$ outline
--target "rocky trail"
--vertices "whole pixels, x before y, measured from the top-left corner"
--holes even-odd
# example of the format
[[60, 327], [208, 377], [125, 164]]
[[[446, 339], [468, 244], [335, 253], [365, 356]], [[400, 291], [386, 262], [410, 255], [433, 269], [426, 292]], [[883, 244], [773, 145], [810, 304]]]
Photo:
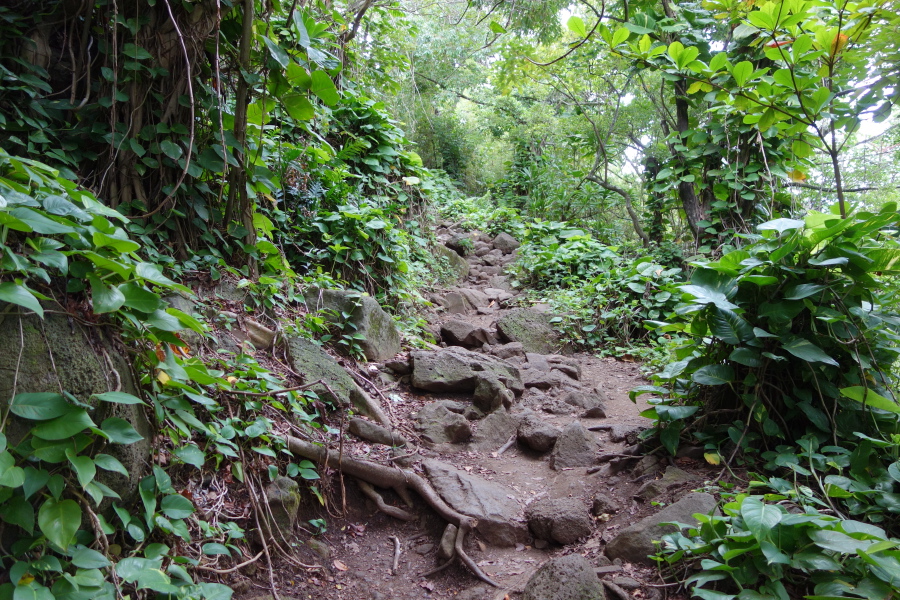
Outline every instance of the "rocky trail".
[[[444, 228], [438, 234], [447, 244], [438, 251], [450, 261], [460, 283], [430, 297], [437, 310], [427, 316], [442, 345], [404, 353], [379, 319], [377, 305], [365, 315], [367, 371], [350, 376], [316, 346], [288, 340], [293, 367], [310, 378], [328, 380], [334, 392], [366, 414], [332, 425], [341, 431], [328, 442], [326, 505], [284, 490], [297, 484], [279, 479], [267, 491], [276, 529], [295, 540], [296, 560], [320, 568], [306, 571], [286, 561], [273, 574], [281, 597], [362, 600], [442, 598], [554, 600], [612, 598], [621, 600], [664, 599], [666, 589], [648, 558], [665, 521], [689, 522], [694, 512], [708, 512], [716, 506], [712, 495], [691, 492], [713, 475], [695, 450], [673, 460], [638, 454], [637, 434], [650, 423], [638, 414], [646, 407], [628, 400], [629, 390], [643, 383], [637, 363], [568, 352], [552, 328], [546, 306], [522, 306], [502, 269], [514, 260], [518, 242], [506, 235], [463, 234]], [[261, 568], [256, 574], [245, 569], [235, 586], [245, 599], [265, 594], [271, 584]], [[327, 449], [295, 439], [291, 450], [322, 464]], [[341, 302], [320, 293], [316, 302]], [[315, 531], [321, 517], [328, 522], [324, 531]]]

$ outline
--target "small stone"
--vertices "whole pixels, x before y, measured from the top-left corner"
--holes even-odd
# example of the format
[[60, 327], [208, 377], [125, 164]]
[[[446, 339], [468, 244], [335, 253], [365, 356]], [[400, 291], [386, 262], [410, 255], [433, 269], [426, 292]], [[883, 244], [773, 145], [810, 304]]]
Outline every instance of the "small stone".
[[520, 242], [510, 235], [505, 233], [500, 233], [494, 238], [493, 243], [494, 247], [498, 249], [505, 254], [510, 254], [520, 247]]
[[244, 320], [244, 325], [249, 339], [256, 349], [265, 350], [273, 346], [276, 336], [276, 332], [264, 326], [253, 319], [248, 318]]
[[458, 531], [457, 526], [448, 523], [442, 535], [438, 550], [438, 556], [445, 560], [449, 560], [455, 553], [455, 543]]
[[592, 505], [591, 514], [595, 516], [599, 516], [605, 514], [613, 514], [618, 512], [621, 508], [619, 504], [614, 500], [606, 496], [596, 496], [593, 501]]
[[640, 588], [641, 584], [636, 580], [630, 577], [622, 576], [612, 577], [611, 582], [626, 590], [636, 590]]
[[662, 494], [671, 486], [690, 482], [696, 480], [696, 477], [674, 466], [669, 466], [661, 478], [656, 480], [648, 481], [637, 491], [636, 496], [644, 500], [650, 500]]
[[400, 359], [397, 358], [386, 361], [384, 365], [393, 372], [399, 375], [407, 375], [411, 373], [412, 369], [408, 359]]
[[517, 356], [525, 356], [526, 354], [521, 342], [513, 342], [505, 344], [494, 346], [491, 353], [503, 359], [508, 359]]
[[540, 539], [536, 539], [533, 544], [536, 549], [545, 549], [548, 547], [549, 543], [545, 540]]
[[331, 558], [331, 548], [325, 543], [315, 538], [311, 538], [306, 541], [306, 545], [324, 560], [327, 561]]
[[414, 551], [418, 554], [423, 555], [429, 554], [435, 547], [434, 544], [428, 543], [416, 547]]

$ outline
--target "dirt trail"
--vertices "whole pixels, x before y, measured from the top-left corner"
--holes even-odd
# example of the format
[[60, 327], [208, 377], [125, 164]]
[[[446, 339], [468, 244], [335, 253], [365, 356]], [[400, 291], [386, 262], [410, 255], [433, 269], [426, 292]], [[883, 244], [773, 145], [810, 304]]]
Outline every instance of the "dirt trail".
[[[654, 570], [627, 564], [611, 565], [601, 552], [616, 531], [655, 509], [648, 503], [638, 503], [633, 496], [644, 480], [635, 480], [630, 463], [627, 469], [615, 473], [608, 465], [550, 468], [549, 453], [539, 453], [517, 442], [501, 453], [502, 439], [492, 447], [475, 450], [473, 444], [429, 444], [415, 427], [414, 416], [424, 405], [441, 400], [471, 401], [471, 394], [433, 394], [412, 388], [407, 377], [391, 377], [382, 365], [372, 364], [367, 375], [379, 388], [368, 392], [379, 396], [415, 454], [407, 460], [436, 459], [491, 482], [500, 483], [515, 491], [508, 496], [523, 507], [541, 497], [580, 499], [588, 511], [596, 498], [600, 498], [599, 511], [595, 506], [590, 535], [570, 545], [549, 544], [530, 536], [512, 547], [498, 547], [487, 543], [479, 533], [469, 537], [467, 552], [500, 587], [495, 589], [480, 582], [458, 562], [426, 579], [420, 576], [443, 563], [436, 553], [446, 523], [420, 501], [411, 509], [416, 519], [405, 523], [381, 513], [361, 493], [355, 481], [347, 477], [342, 486], [336, 473], [331, 473], [330, 503], [326, 511], [309, 500], [301, 510], [301, 523], [310, 530], [307, 520], [323, 515], [328, 523], [327, 531], [313, 538], [317, 553], [298, 543], [298, 560], [324, 565], [321, 571], [304, 572], [286, 564], [275, 573], [280, 595], [298, 598], [343, 599], [386, 599], [457, 598], [468, 600], [518, 598], [530, 576], [548, 557], [579, 552], [594, 564], [643, 584], [655, 578]], [[549, 397], [530, 388], [509, 407], [512, 414], [530, 407], [542, 421], [562, 429], [578, 420], [596, 440], [599, 454], [621, 452], [629, 442], [621, 439], [622, 433], [650, 425], [638, 413], [646, 407], [629, 401], [628, 390], [643, 383], [638, 364], [582, 354], [570, 355], [580, 369], [582, 390], [597, 388], [603, 392], [606, 418], [584, 418], [581, 410], [543, 412], [541, 401]], [[450, 319], [493, 330], [494, 323], [516, 307], [516, 298], [455, 314], [439, 310], [428, 316], [436, 330]], [[350, 455], [388, 462], [389, 449], [346, 435], [343, 451]], [[487, 277], [477, 269], [485, 262], [474, 254], [468, 258], [475, 271], [459, 286], [480, 291], [504, 282], [489, 271]], [[658, 588], [648, 586], [630, 591], [634, 599], [659, 597]], [[261, 570], [254, 588], [241, 595], [247, 598], [266, 593]], [[383, 492], [387, 503], [405, 507], [402, 500], [391, 491]], [[401, 551], [396, 571], [392, 569], [397, 538]], [[472, 422], [476, 437], [484, 421]], [[608, 506], [618, 512], [601, 512]]]

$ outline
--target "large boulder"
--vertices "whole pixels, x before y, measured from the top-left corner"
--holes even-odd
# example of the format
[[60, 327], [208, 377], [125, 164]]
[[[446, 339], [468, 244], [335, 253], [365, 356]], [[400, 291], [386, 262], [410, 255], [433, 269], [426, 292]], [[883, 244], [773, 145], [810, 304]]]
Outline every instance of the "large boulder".
[[444, 245], [437, 244], [434, 248], [434, 254], [439, 262], [444, 262], [449, 266], [450, 280], [454, 282], [463, 280], [469, 275], [469, 263], [455, 251]]
[[649, 516], [622, 530], [606, 545], [605, 554], [612, 559], [620, 558], [625, 561], [650, 565], [656, 564], [648, 557], [657, 551], [652, 541], [660, 540], [663, 535], [677, 531], [675, 526], [662, 524], [675, 522], [687, 524], [696, 523], [694, 513], [708, 514], [716, 510], [717, 502], [712, 495], [705, 493], [692, 493], [657, 513]]
[[315, 342], [298, 336], [288, 336], [286, 342], [292, 369], [304, 377], [306, 384], [321, 380], [330, 387], [331, 393], [321, 385], [313, 389], [324, 399], [338, 404], [354, 406], [361, 413], [389, 427], [390, 422], [378, 402], [363, 391], [343, 368]]
[[[152, 429], [142, 404], [116, 404], [98, 401], [93, 395], [113, 391], [118, 391], [140, 396], [131, 374], [132, 369], [124, 354], [124, 347], [112, 331], [103, 327], [85, 327], [64, 315], [46, 313], [43, 321], [37, 315], [19, 316], [16, 310], [3, 314], [11, 307], [0, 302], [0, 339], [7, 340], [0, 348], [0, 414], [7, 415], [4, 431], [9, 447], [17, 445], [36, 422], [21, 419], [8, 411], [8, 404], [14, 393], [59, 393], [62, 388], [82, 403], [94, 407], [89, 417], [98, 425], [108, 418], [117, 417], [126, 420], [143, 438], [129, 445], [109, 444], [102, 451], [117, 458], [128, 472], [127, 476], [99, 469], [96, 480], [112, 489], [127, 501], [136, 493], [139, 481], [146, 475], [151, 459]], [[65, 461], [65, 457], [60, 450], [61, 461]]]
[[433, 459], [427, 459], [423, 463], [431, 484], [443, 499], [453, 508], [459, 512], [479, 520], [475, 530], [488, 542], [497, 546], [512, 546], [527, 540], [527, 530], [520, 518], [521, 508], [515, 499], [516, 491], [501, 484], [489, 481]]
[[495, 336], [490, 332], [482, 327], [478, 327], [467, 322], [453, 319], [442, 324], [440, 331], [442, 340], [448, 345], [461, 346], [469, 348], [475, 347], [480, 348], [485, 344], [492, 344], [496, 342]]
[[414, 351], [410, 353], [413, 370], [411, 380], [413, 387], [434, 392], [473, 392], [481, 379], [494, 377], [517, 395], [525, 389], [518, 368], [503, 360], [493, 356], [473, 352], [457, 347], [450, 347], [436, 351]]
[[591, 520], [587, 509], [581, 501], [575, 498], [551, 498], [547, 497], [536, 500], [529, 504], [526, 510], [526, 516], [530, 529], [536, 538], [565, 545], [573, 544], [591, 534]]
[[455, 410], [455, 403], [449, 402], [433, 402], [426, 405], [415, 414], [415, 426], [424, 441], [434, 444], [459, 443], [467, 441], [472, 435], [472, 428], [470, 423], [461, 413]]
[[[389, 359], [399, 353], [401, 348], [401, 338], [399, 330], [393, 320], [381, 307], [375, 299], [370, 296], [344, 290], [327, 290], [316, 288], [310, 288], [305, 295], [307, 306], [333, 311], [340, 323], [346, 321], [354, 326], [357, 333], [361, 334], [365, 339], [357, 341], [367, 360], [380, 361]], [[350, 315], [345, 319], [342, 315]]]
[[494, 247], [500, 250], [505, 254], [510, 254], [520, 247], [520, 242], [510, 235], [505, 233], [500, 233], [494, 238], [493, 243]]
[[530, 309], [518, 309], [509, 312], [497, 322], [497, 330], [503, 342], [521, 342], [526, 351], [541, 354], [553, 354], [561, 344], [558, 333], [553, 329], [550, 321], [552, 317], [548, 314]]
[[577, 553], [551, 559], [533, 574], [525, 586], [523, 600], [605, 600], [605, 594], [603, 588], [591, 564], [582, 556]]
[[560, 470], [569, 467], [585, 467], [595, 464], [597, 457], [597, 442], [592, 436], [578, 421], [569, 424], [558, 437], [550, 456], [550, 466], [555, 470]]

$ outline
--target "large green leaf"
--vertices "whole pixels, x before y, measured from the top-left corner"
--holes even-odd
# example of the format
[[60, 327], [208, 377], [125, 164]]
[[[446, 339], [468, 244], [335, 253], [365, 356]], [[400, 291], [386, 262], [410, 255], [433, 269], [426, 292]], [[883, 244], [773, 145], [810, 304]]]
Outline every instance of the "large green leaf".
[[30, 535], [33, 535], [35, 520], [34, 507], [22, 496], [14, 496], [6, 502], [0, 517], [3, 521], [20, 527]]
[[812, 296], [825, 289], [827, 286], [818, 284], [806, 283], [799, 283], [786, 286], [784, 293], [784, 298], [787, 300], [800, 300]]
[[87, 275], [90, 282], [92, 294], [92, 301], [94, 313], [99, 314], [114, 312], [123, 306], [125, 302], [125, 295], [116, 287], [108, 286], [104, 282], [94, 275]]
[[51, 219], [36, 211], [28, 208], [18, 207], [9, 212], [11, 215], [30, 226], [34, 232], [47, 235], [75, 233], [76, 229], [71, 226], [72, 224], [66, 220], [64, 224]]
[[101, 401], [120, 404], [126, 404], [130, 405], [135, 404], [145, 404], [145, 402], [139, 398], [131, 394], [123, 392], [104, 392], [106, 393], [94, 394], [94, 397]]
[[731, 345], [735, 345], [754, 339], [753, 329], [751, 325], [739, 315], [733, 311], [716, 307], [714, 307], [708, 321], [709, 328], [713, 334], [724, 342]]
[[181, 519], [189, 517], [194, 511], [194, 507], [190, 500], [179, 494], [169, 494], [163, 498], [160, 504], [160, 509], [163, 514], [172, 519]]
[[825, 530], [813, 530], [808, 533], [811, 540], [817, 545], [822, 548], [844, 554], [855, 554], [859, 548], [864, 550], [873, 544], [874, 542], [870, 540], [857, 540], [839, 531]]
[[694, 302], [698, 304], [712, 304], [719, 308], [726, 310], [732, 310], [739, 307], [729, 302], [725, 294], [721, 292], [697, 285], [688, 284], [680, 286], [680, 290], [684, 293], [690, 294], [695, 298]]
[[300, 121], [306, 121], [315, 117], [315, 108], [305, 95], [301, 94], [287, 94], [281, 98], [282, 105], [289, 115], [294, 119]]
[[103, 421], [101, 425], [101, 429], [109, 438], [112, 443], [128, 445], [144, 439], [126, 420], [116, 417], [110, 417]]
[[269, 51], [273, 59], [283, 68], [287, 67], [290, 62], [290, 58], [287, 52], [276, 42], [266, 36], [262, 36], [263, 40]]
[[0, 301], [4, 301], [10, 303], [18, 305], [33, 311], [43, 318], [44, 313], [39, 301], [34, 294], [22, 285], [12, 282], [0, 283]]
[[151, 313], [161, 307], [161, 300], [159, 295], [133, 282], [128, 282], [118, 286], [119, 290], [125, 298], [124, 306], [146, 313]]
[[90, 457], [84, 456], [79, 456], [70, 450], [67, 450], [66, 454], [69, 462], [75, 471], [79, 483], [83, 488], [95, 478], [96, 474], [96, 466], [94, 462]]
[[65, 550], [74, 540], [75, 535], [81, 523], [82, 512], [78, 504], [73, 500], [68, 499], [59, 501], [52, 498], [47, 498], [39, 510], [38, 517], [38, 525], [41, 531], [49, 541]]
[[62, 395], [57, 393], [20, 393], [15, 396], [10, 404], [9, 411], [21, 418], [37, 421], [48, 420], [61, 416], [73, 410], [72, 406], [68, 404]]
[[757, 229], [762, 231], [769, 230], [773, 230], [783, 234], [786, 231], [800, 229], [805, 226], [805, 222], [801, 220], [790, 219], [786, 218], [779, 218], [764, 223], [757, 226]]
[[872, 407], [894, 413], [900, 414], [900, 404], [891, 399], [885, 397], [870, 389], [867, 389], [861, 386], [853, 386], [840, 389], [840, 391], [843, 396]]
[[868, 266], [867, 270], [871, 272], [895, 272], [900, 270], [900, 249], [894, 248], [869, 249], [864, 254], [873, 262]]
[[801, 338], [797, 338], [782, 345], [783, 349], [796, 357], [809, 362], [819, 362], [835, 366], [839, 366], [838, 362], [827, 354], [820, 348], [807, 340]]
[[14, 457], [7, 450], [0, 452], [0, 486], [11, 488], [16, 488], [22, 486], [25, 480], [25, 471], [20, 467], [16, 466]]
[[123, 464], [116, 458], [106, 454], [98, 454], [93, 457], [96, 466], [108, 471], [119, 473], [127, 477], [129, 474]]
[[769, 539], [772, 530], [781, 520], [783, 514], [779, 508], [773, 505], [766, 504], [754, 497], [746, 497], [741, 504], [741, 515], [747, 527], [758, 541]]
[[75, 409], [73, 411], [49, 421], [45, 421], [35, 426], [32, 430], [33, 436], [46, 440], [61, 440], [69, 438], [95, 425], [86, 411], [82, 409]]
[[707, 365], [697, 370], [692, 377], [693, 381], [702, 385], [721, 385], [730, 383], [734, 380], [735, 374], [733, 368], [727, 365], [718, 365]]
[[340, 96], [334, 83], [328, 73], [321, 70], [317, 70], [312, 73], [311, 78], [311, 91], [327, 105], [332, 106], [336, 105], [340, 100]]

